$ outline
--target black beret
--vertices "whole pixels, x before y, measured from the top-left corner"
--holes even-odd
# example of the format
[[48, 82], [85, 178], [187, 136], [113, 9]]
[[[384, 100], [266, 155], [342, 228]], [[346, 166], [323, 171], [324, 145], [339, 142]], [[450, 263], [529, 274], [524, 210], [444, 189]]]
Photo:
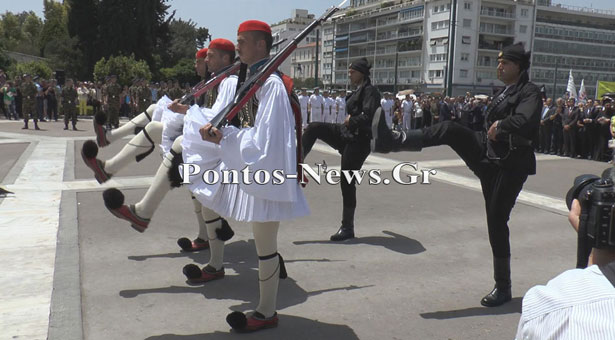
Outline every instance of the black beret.
[[353, 61], [349, 67], [349, 68], [357, 71], [362, 73], [367, 76], [369, 76], [370, 72], [371, 66], [368, 61], [364, 56], [363, 58]]
[[531, 52], [528, 51], [526, 52], [522, 44], [523, 43], [517, 43], [503, 48], [503, 49], [498, 56], [498, 60], [503, 59], [511, 61], [520, 65], [523, 70], [528, 69], [530, 65]]

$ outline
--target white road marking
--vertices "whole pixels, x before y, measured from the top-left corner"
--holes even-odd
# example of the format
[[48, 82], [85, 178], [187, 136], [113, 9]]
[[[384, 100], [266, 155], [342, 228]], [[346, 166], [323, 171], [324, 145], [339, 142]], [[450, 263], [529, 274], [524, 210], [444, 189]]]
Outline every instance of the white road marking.
[[[476, 191], [482, 192], [479, 179], [459, 175], [438, 169], [442, 167], [465, 166], [465, 163], [460, 160], [448, 160], [426, 161], [417, 162], [420, 169], [437, 169], [437, 174], [430, 177], [432, 180], [451, 184]], [[567, 214], [568, 210], [564, 200], [550, 196], [532, 192], [527, 190], [523, 190], [516, 201], [552, 211]], [[390, 170], [402, 161], [392, 159], [371, 154], [367, 159], [365, 163], [369, 162], [364, 168], [368, 170], [373, 169]], [[313, 150], [324, 153], [335, 155], [340, 155], [337, 151], [326, 145], [318, 143], [313, 145]], [[418, 175], [421, 171], [415, 171], [410, 167], [405, 166], [402, 171], [409, 174]], [[545, 155], [542, 160], [551, 160], [550, 155]], [[563, 159], [557, 155], [554, 159]], [[328, 168], [336, 168], [330, 166]], [[338, 171], [340, 166], [337, 166]]]

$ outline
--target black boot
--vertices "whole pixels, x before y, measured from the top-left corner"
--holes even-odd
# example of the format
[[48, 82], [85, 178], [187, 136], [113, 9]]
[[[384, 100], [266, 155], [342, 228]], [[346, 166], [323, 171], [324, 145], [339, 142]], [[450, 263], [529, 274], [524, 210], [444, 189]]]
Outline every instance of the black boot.
[[38, 126], [38, 122], [35, 118], [34, 122], [35, 130], [40, 130], [40, 128]]
[[330, 237], [330, 241], [342, 241], [353, 238], [355, 237], [354, 232], [354, 212], [355, 208], [351, 208], [343, 207], [343, 214], [342, 225], [336, 233]]
[[72, 129], [73, 131], [77, 131], [76, 124], [77, 123], [73, 123], [72, 125]]
[[69, 128], [68, 129], [68, 124], [69, 123], [65, 122], [64, 130], [68, 130]]
[[405, 151], [422, 151], [422, 142], [424, 133], [423, 133], [422, 129], [416, 129], [414, 130], [410, 130], [406, 133], [407, 132], [399, 132], [396, 134], [394, 133], [396, 148], [395, 146], [394, 150]]
[[496, 282], [494, 289], [480, 301], [482, 306], [489, 307], [496, 307], [512, 300], [510, 272], [510, 257], [504, 258], [499, 258], [493, 257], [494, 271], [494, 278]]
[[24, 120], [24, 127], [21, 128], [23, 129], [28, 129], [28, 120]]

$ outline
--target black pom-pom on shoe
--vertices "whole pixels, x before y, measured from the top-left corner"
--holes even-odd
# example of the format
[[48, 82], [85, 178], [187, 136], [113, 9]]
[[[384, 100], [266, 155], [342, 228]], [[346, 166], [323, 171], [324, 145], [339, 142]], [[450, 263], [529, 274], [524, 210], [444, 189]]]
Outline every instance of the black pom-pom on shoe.
[[106, 190], [103, 192], [103, 197], [104, 203], [107, 208], [107, 209], [112, 210], [119, 209], [124, 203], [125, 198], [124, 197], [123, 193], [119, 190], [115, 188], [111, 188]]
[[185, 237], [183, 237], [179, 239], [178, 238], [177, 243], [182, 250], [186, 251], [191, 249], [192, 247], [192, 241], [189, 239]]
[[247, 324], [247, 319], [244, 313], [236, 311], [227, 315], [226, 320], [227, 322], [231, 327], [232, 328], [236, 330], [242, 330], [246, 328]]
[[82, 153], [84, 157], [89, 159], [96, 158], [96, 157], [98, 153], [98, 147], [96, 143], [92, 140], [88, 140], [83, 144], [82, 149]]
[[202, 270], [197, 265], [193, 264], [189, 264], [185, 266], [184, 267], [182, 271], [185, 276], [190, 280], [199, 279], [202, 275]]
[[105, 125], [107, 121], [107, 118], [106, 114], [102, 113], [97, 113], [94, 117], [96, 124], [101, 125]]

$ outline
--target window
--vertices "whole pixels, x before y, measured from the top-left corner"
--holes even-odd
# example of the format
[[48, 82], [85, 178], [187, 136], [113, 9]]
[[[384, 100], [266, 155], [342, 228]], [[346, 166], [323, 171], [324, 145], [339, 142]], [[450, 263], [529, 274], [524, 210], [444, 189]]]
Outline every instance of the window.
[[434, 6], [433, 11], [433, 13], [438, 13], [448, 11], [450, 11], [451, 6], [450, 3], [449, 4], [443, 5], [437, 6], [439, 5]]
[[430, 56], [430, 60], [431, 62], [435, 62], [446, 61], [447, 55], [446, 53], [440, 53], [438, 54], [431, 54]]
[[469, 61], [469, 53], [461, 53], [461, 61]]
[[521, 16], [523, 17], [527, 17], [529, 12], [528, 9], [521, 9]]
[[449, 20], [443, 20], [441, 21], [433, 22], [431, 26], [432, 31], [443, 29], [445, 29], [449, 27]]
[[462, 69], [460, 69], [460, 78], [467, 78], [468, 76], [468, 70]]
[[471, 10], [471, 3], [469, 2], [465, 2], [464, 5], [464, 9], [467, 10]]
[[428, 72], [430, 78], [442, 78], [443, 74], [443, 71], [441, 70], [429, 70], [429, 74]]
[[527, 26], [525, 25], [520, 25], [519, 30], [520, 33], [527, 33]]
[[465, 44], [471, 44], [471, 37], [469, 36], [462, 36], [462, 43]]
[[463, 27], [466, 28], [470, 28], [471, 26], [471, 24], [472, 20], [470, 19], [463, 19]]

